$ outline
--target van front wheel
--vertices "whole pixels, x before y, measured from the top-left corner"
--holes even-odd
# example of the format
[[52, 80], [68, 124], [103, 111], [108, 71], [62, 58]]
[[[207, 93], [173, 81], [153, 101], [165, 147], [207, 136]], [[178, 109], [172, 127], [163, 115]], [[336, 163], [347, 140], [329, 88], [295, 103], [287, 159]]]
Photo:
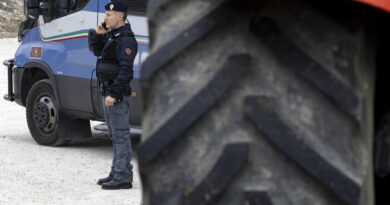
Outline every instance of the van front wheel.
[[31, 135], [38, 144], [49, 146], [62, 146], [68, 144], [73, 138], [86, 138], [91, 137], [90, 120], [82, 119], [70, 120], [57, 108], [59, 107], [55, 97], [51, 83], [48, 79], [43, 79], [34, 84], [29, 92], [26, 102], [26, 114], [27, 122]]

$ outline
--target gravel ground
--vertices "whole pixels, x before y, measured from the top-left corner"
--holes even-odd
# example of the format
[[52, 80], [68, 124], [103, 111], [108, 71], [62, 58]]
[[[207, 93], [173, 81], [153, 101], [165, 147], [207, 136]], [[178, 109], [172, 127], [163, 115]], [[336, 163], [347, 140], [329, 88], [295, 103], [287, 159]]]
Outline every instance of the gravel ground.
[[[51, 147], [41, 146], [35, 143], [30, 134], [26, 123], [25, 114], [25, 108], [13, 103], [3, 100], [2, 96], [7, 93], [7, 73], [4, 65], [0, 70], [0, 93], [1, 97], [0, 102], [0, 205], [7, 204], [120, 204], [141, 204], [141, 193], [142, 189], [138, 173], [138, 167], [134, 159], [133, 161], [134, 169], [134, 176], [133, 189], [129, 190], [102, 190], [96, 183], [98, 178], [106, 176], [108, 173], [112, 158], [112, 151], [110, 142], [106, 140], [95, 140], [65, 147]], [[10, 39], [0, 39], [0, 58], [1, 62], [6, 59], [12, 58], [18, 46], [17, 40], [14, 38]], [[92, 135], [96, 138], [103, 138], [104, 134], [94, 131]], [[96, 121], [91, 124], [95, 125]]]

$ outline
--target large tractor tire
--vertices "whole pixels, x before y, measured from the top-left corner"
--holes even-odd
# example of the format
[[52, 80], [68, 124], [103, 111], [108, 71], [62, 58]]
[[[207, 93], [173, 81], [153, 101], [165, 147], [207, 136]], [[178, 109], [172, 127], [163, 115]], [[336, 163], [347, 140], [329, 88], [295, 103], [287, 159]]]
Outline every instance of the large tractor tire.
[[375, 38], [372, 34], [369, 20], [370, 12], [367, 8], [349, 1], [333, 1], [275, 0], [264, 1], [194, 0], [189, 1], [171, 0], [151, 1], [148, 12], [151, 47], [149, 58], [143, 63], [142, 72], [144, 101], [143, 136], [138, 152], [144, 204], [295, 204], [300, 205], [333, 204], [371, 205], [374, 200], [372, 153], [373, 135], [373, 98], [375, 66]]

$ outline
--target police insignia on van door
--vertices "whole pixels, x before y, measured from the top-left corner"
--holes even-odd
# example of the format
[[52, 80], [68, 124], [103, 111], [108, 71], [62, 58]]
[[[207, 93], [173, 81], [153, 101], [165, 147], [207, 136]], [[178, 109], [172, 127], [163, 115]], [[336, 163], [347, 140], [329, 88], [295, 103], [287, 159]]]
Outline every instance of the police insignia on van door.
[[38, 47], [35, 46], [31, 47], [30, 56], [30, 58], [41, 58], [42, 56], [42, 47]]

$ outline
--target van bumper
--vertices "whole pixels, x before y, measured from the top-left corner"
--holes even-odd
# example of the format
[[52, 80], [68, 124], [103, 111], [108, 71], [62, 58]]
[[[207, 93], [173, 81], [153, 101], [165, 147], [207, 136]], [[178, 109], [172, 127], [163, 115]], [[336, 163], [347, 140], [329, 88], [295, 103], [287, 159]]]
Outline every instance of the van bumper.
[[13, 91], [13, 83], [12, 74], [12, 70], [14, 66], [14, 59], [7, 59], [9, 60], [4, 60], [3, 63], [7, 68], [8, 70], [7, 75], [8, 73], [8, 93], [4, 95], [4, 99], [12, 102], [12, 101], [16, 100], [15, 99]]
[[8, 101], [12, 102], [14, 101], [18, 104], [24, 106], [21, 101], [21, 83], [21, 79], [23, 75], [24, 69], [19, 67], [15, 67], [14, 64], [14, 59], [7, 59], [9, 60], [4, 60], [3, 63], [7, 68], [8, 72], [7, 71], [8, 77], [8, 93], [5, 94], [3, 98]]

